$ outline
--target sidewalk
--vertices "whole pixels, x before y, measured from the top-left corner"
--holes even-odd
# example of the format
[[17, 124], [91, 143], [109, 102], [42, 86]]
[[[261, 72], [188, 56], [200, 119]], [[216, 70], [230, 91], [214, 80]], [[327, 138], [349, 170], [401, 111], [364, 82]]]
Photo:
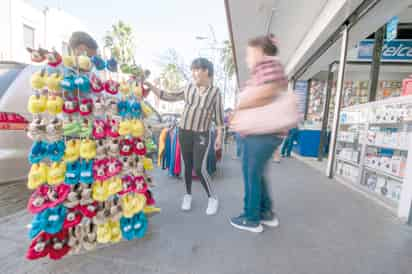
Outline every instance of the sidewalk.
[[198, 183], [195, 183], [193, 212], [185, 213], [179, 210], [183, 187], [182, 181], [166, 177], [165, 172], [158, 171], [155, 175], [158, 186], [155, 191], [158, 203], [163, 209], [162, 214], [154, 217], [151, 222], [151, 232], [145, 240], [125, 242], [82, 255], [69, 257], [55, 263], [46, 259], [34, 262], [25, 261], [24, 256], [28, 243], [25, 226], [31, 220], [30, 216], [23, 212], [0, 220], [0, 274], [35, 273], [112, 273], [217, 274], [223, 273], [266, 274], [346, 274], [350, 273], [369, 274], [383, 273], [394, 274], [406, 274], [412, 272], [412, 229], [398, 222], [390, 213], [340, 184], [328, 179], [321, 173], [296, 160], [286, 160], [279, 164], [271, 164], [270, 173], [276, 200], [276, 209], [280, 215], [281, 225], [278, 229], [266, 229], [264, 233], [258, 235], [236, 230], [229, 225], [228, 218], [240, 212], [243, 192], [240, 174], [240, 162], [226, 159], [223, 175], [216, 179], [215, 186], [221, 202], [221, 210], [217, 216], [209, 217], [205, 215], [206, 199]]

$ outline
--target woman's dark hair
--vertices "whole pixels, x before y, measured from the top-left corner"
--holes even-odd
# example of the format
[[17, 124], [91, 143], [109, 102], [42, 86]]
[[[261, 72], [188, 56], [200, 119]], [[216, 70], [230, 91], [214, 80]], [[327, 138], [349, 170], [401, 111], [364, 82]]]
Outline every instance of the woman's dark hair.
[[208, 76], [211, 78], [213, 78], [214, 74], [214, 68], [213, 63], [208, 60], [208, 59], [200, 57], [201, 58], [197, 58], [194, 60], [193, 61], [191, 65], [191, 70], [196, 69], [208, 70]]
[[260, 36], [256, 37], [249, 40], [248, 45], [248, 46], [262, 49], [265, 55], [273, 56], [277, 55], [279, 51], [277, 46], [276, 43], [275, 36], [272, 34], [268, 34], [270, 35]]
[[73, 49], [77, 48], [80, 45], [86, 45], [89, 49], [96, 50], [98, 49], [98, 45], [96, 41], [88, 34], [84, 32], [80, 31], [76, 32], [73, 32], [70, 38], [69, 43], [70, 48]]

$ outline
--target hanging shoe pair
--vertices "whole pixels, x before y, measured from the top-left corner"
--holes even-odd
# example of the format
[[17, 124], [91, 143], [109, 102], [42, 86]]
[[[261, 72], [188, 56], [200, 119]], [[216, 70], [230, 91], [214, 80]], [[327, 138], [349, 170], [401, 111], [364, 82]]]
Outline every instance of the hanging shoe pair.
[[68, 196], [70, 191], [70, 187], [63, 184], [61, 184], [55, 187], [47, 185], [43, 185], [36, 189], [36, 191], [32, 193], [30, 197], [28, 203], [27, 208], [30, 213], [35, 214], [39, 213], [48, 208], [52, 208], [64, 202]]
[[49, 256], [49, 258], [54, 260], [58, 260], [62, 258], [68, 254], [70, 250], [70, 246], [68, 245], [69, 241], [69, 235], [68, 230], [63, 230], [58, 233], [54, 234], [53, 235], [45, 232], [40, 233], [31, 243], [26, 254], [26, 258], [30, 260], [40, 259], [44, 257]]
[[73, 185], [80, 183], [87, 184], [91, 184], [94, 182], [93, 171], [93, 164], [94, 164], [93, 160], [88, 160], [82, 159], [79, 161], [81, 162], [77, 161], [71, 163], [67, 163], [66, 174], [64, 184]]
[[92, 63], [89, 57], [85, 56], [64, 56], [62, 57], [64, 66], [68, 68], [72, 68], [73, 70], [77, 70], [77, 68], [83, 72], [88, 72], [90, 71], [92, 67]]
[[44, 141], [35, 141], [32, 145], [28, 158], [30, 163], [33, 164], [39, 163], [47, 158], [54, 162], [60, 162], [62, 159], [64, 155], [65, 149], [65, 145], [64, 140], [60, 140], [52, 143], [48, 143]]
[[51, 208], [46, 209], [34, 216], [29, 233], [30, 240], [31, 239], [35, 238], [39, 233], [43, 231], [51, 234], [55, 234], [62, 230], [64, 221], [66, 217], [67, 212], [67, 208], [62, 205], [58, 205], [57, 207]]
[[111, 72], [117, 72], [117, 68], [118, 64], [116, 60], [117, 59], [112, 58], [106, 61], [100, 56], [98, 55], [94, 55], [96, 56], [91, 57], [91, 61], [95, 68], [99, 71], [106, 69], [110, 71]]
[[121, 229], [119, 221], [113, 221], [109, 220], [108, 222], [103, 224], [97, 225], [97, 242], [100, 243], [104, 244], [109, 243], [116, 243], [120, 241], [121, 241], [122, 237]]
[[121, 217], [120, 221], [120, 225], [122, 233], [123, 238], [130, 241], [136, 238], [143, 238], [147, 232], [148, 224], [147, 218], [143, 212], [139, 212], [141, 213], [135, 215], [130, 218]]
[[143, 194], [129, 193], [127, 194], [122, 196], [121, 199], [121, 204], [123, 212], [123, 216], [127, 218], [130, 218], [136, 214], [142, 211], [146, 204], [146, 199], [144, 195]]
[[37, 94], [33, 95], [31, 95], [28, 102], [28, 111], [32, 114], [39, 114], [44, 112], [47, 110], [49, 114], [56, 115], [63, 111], [63, 100], [60, 96], [52, 95], [48, 96]]

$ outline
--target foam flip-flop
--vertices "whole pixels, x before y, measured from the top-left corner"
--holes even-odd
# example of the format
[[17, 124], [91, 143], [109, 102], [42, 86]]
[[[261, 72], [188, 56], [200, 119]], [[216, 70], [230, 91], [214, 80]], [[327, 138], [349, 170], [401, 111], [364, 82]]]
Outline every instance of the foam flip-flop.
[[65, 229], [72, 228], [76, 226], [82, 222], [83, 216], [82, 212], [79, 209], [75, 208], [71, 208], [73, 209], [68, 209], [68, 212], [64, 221], [63, 228]]
[[116, 158], [110, 158], [107, 163], [106, 173], [106, 177], [109, 178], [110, 178], [119, 174], [122, 170], [122, 162]]
[[27, 135], [30, 139], [34, 141], [38, 141], [44, 139], [45, 139], [47, 123], [48, 122], [44, 119], [36, 118], [28, 125]]
[[97, 243], [97, 226], [95, 225], [90, 221], [84, 225], [83, 228], [83, 236], [82, 243], [84, 248], [88, 251], [90, 251], [96, 249]]
[[133, 125], [131, 121], [129, 120], [123, 120], [125, 121], [121, 121], [119, 125], [119, 134], [122, 136], [130, 135], [132, 133], [132, 129]]
[[124, 80], [123, 79], [120, 83], [119, 91], [125, 96], [129, 95], [131, 90], [130, 88], [130, 84], [126, 81]]
[[129, 193], [128, 194], [121, 197], [121, 203], [123, 211], [123, 216], [127, 218], [131, 218], [134, 215], [142, 211], [144, 207], [146, 204], [146, 200], [145, 196], [141, 194]]
[[82, 246], [82, 242], [81, 244], [82, 238], [82, 233], [83, 233], [81, 225], [77, 225], [77, 226], [69, 228], [68, 231], [69, 236], [68, 241], [68, 246], [70, 247], [70, 251], [69, 254], [73, 255], [78, 254], [80, 253]]
[[93, 223], [99, 225], [106, 224], [104, 223], [108, 222], [110, 215], [110, 209], [108, 206], [108, 201], [106, 201], [104, 202], [98, 203], [96, 215], [93, 218]]
[[142, 114], [142, 110], [140, 102], [136, 100], [131, 104], [130, 111], [132, 115], [133, 118], [137, 119], [141, 119]]
[[81, 190], [80, 184], [75, 185], [71, 186], [71, 189], [66, 199], [63, 203], [64, 206], [70, 209], [78, 207], [80, 203], [81, 195]]
[[104, 181], [107, 179], [108, 179], [107, 174], [106, 172], [107, 168], [108, 159], [104, 158], [105, 159], [96, 160], [94, 161], [93, 170], [93, 175], [95, 180]]
[[152, 159], [145, 157], [143, 159], [143, 164], [144, 168], [146, 171], [150, 171], [154, 169], [154, 167]]
[[65, 178], [64, 180], [65, 184], [72, 185], [78, 184], [80, 179], [80, 165], [79, 161], [76, 161], [72, 162], [68, 162], [66, 165], [66, 171]]
[[67, 198], [69, 194], [71, 189], [70, 186], [64, 184], [60, 184], [60, 185], [54, 187], [50, 185], [47, 193], [49, 204], [48, 208], [56, 207], [57, 206], [63, 203]]
[[50, 202], [48, 199], [48, 195], [49, 186], [47, 185], [43, 185], [38, 188], [37, 188], [35, 192], [32, 193], [30, 198], [29, 199], [27, 206], [28, 211], [33, 214], [36, 214], [41, 212], [50, 206]]
[[112, 95], [116, 95], [119, 91], [119, 86], [121, 85], [117, 82], [113, 80], [109, 80], [104, 83], [105, 90], [106, 92]]
[[133, 157], [127, 156], [123, 156], [122, 158], [121, 156], [122, 165], [123, 163], [122, 175], [125, 175], [132, 174], [134, 167], [134, 161]]
[[77, 97], [68, 97], [64, 99], [66, 100], [65, 101], [63, 107], [63, 112], [67, 114], [73, 114], [79, 111], [79, 101]]
[[49, 91], [56, 92], [60, 91], [60, 83], [63, 79], [63, 75], [60, 73], [52, 73], [51, 75], [50, 73], [46, 80], [46, 85]]
[[36, 164], [32, 164], [28, 177], [28, 188], [31, 189], [35, 189], [43, 184], [47, 183], [47, 178], [48, 166], [44, 163], [40, 163]]
[[97, 139], [102, 139], [106, 137], [106, 129], [107, 125], [105, 121], [97, 119], [97, 120], [94, 121], [93, 134], [94, 138]]
[[129, 241], [134, 239], [135, 235], [134, 231], [132, 218], [121, 217], [119, 224], [120, 222], [120, 224], [122, 236], [124, 239], [129, 240]]
[[73, 140], [69, 140], [66, 144], [66, 148], [65, 151], [64, 160], [69, 163], [70, 163], [74, 162], [78, 160], [80, 156], [80, 147], [81, 141], [77, 139], [71, 139]]
[[126, 138], [121, 140], [120, 141], [120, 152], [119, 152], [121, 156], [128, 156], [132, 155], [133, 151], [134, 144], [132, 139]]
[[104, 97], [99, 97], [95, 99], [94, 104], [94, 114], [97, 116], [102, 116], [104, 115], [106, 110], [106, 106], [105, 102]]
[[96, 56], [91, 57], [91, 61], [94, 66], [98, 71], [103, 70], [106, 68], [106, 64], [103, 58], [102, 58], [98, 55], [94, 55]]
[[64, 182], [65, 178], [66, 168], [66, 164], [63, 162], [52, 162], [48, 170], [48, 177], [47, 181], [49, 185], [56, 185]]
[[89, 205], [94, 203], [95, 202], [92, 196], [93, 192], [92, 185], [85, 184], [81, 184], [81, 194], [80, 205]]
[[119, 220], [115, 221], [111, 221], [113, 220], [109, 221], [109, 225], [111, 234], [111, 240], [110, 240], [112, 243], [116, 243], [121, 241], [122, 237], [122, 233]]
[[80, 91], [80, 92], [85, 93], [89, 93], [90, 91], [90, 83], [89, 78], [85, 75], [79, 75], [75, 77], [74, 82], [77, 87]]
[[72, 92], [76, 89], [76, 86], [74, 82], [74, 76], [70, 74], [71, 75], [66, 75], [60, 83], [60, 87], [65, 91]]
[[46, 158], [47, 156], [47, 143], [43, 141], [35, 141], [32, 145], [29, 155], [28, 159], [31, 164], [35, 164], [40, 162]]
[[140, 156], [142, 156], [146, 155], [147, 151], [145, 144], [140, 138], [136, 138], [134, 142], [133, 151], [136, 154]]
[[111, 228], [109, 222], [103, 224], [97, 225], [97, 242], [100, 243], [105, 244], [110, 242], [112, 237], [111, 232]]
[[79, 206], [79, 209], [85, 217], [92, 219], [97, 215], [98, 211], [98, 202], [94, 202], [90, 204], [87, 204]]
[[136, 176], [134, 179], [134, 181], [136, 185], [136, 190], [138, 193], [145, 194], [147, 191], [148, 190], [148, 186], [145, 181], [143, 176]]
[[39, 259], [45, 257], [49, 254], [50, 250], [50, 240], [51, 236], [47, 233], [44, 232], [40, 234], [34, 239], [33, 239], [26, 253], [26, 258], [30, 260], [34, 260]]
[[34, 73], [31, 77], [31, 81], [30, 79], [32, 89], [36, 90], [40, 90], [44, 88], [46, 85], [47, 78], [47, 74], [45, 70], [44, 69]]
[[76, 120], [67, 120], [64, 122], [63, 129], [63, 134], [66, 136], [71, 136], [75, 137], [76, 136], [80, 133], [81, 129], [81, 124]]
[[105, 100], [106, 105], [106, 109], [108, 113], [109, 114], [113, 116], [118, 114], [118, 100], [115, 98], [107, 98], [106, 102]]
[[133, 226], [134, 238], [143, 238], [145, 235], [147, 231], [148, 226], [148, 222], [146, 217], [144, 213], [142, 212], [139, 213], [133, 216], [132, 220]]
[[145, 130], [145, 128], [143, 122], [140, 120], [133, 120], [131, 124], [131, 135], [134, 137], [140, 138], [144, 136]]
[[113, 72], [117, 72], [118, 70], [118, 63], [116, 59], [112, 57], [111, 59], [110, 57], [110, 59], [106, 61], [106, 67], [109, 71]]
[[90, 71], [92, 68], [92, 63], [89, 57], [87, 56], [78, 56], [77, 59], [78, 65], [81, 71], [86, 72]]
[[79, 137], [84, 138], [88, 138], [92, 137], [93, 125], [93, 123], [88, 120], [86, 120], [82, 123], [79, 135]]
[[46, 106], [49, 113], [53, 115], [56, 115], [62, 112], [63, 110], [63, 106], [64, 102], [62, 98], [59, 96], [49, 96]]
[[104, 84], [102, 80], [94, 73], [92, 73], [92, 75], [90, 77], [90, 87], [94, 93], [99, 93], [103, 91], [104, 89]]
[[116, 138], [119, 137], [119, 121], [116, 119], [109, 119], [107, 123], [106, 134], [108, 136], [112, 138]]
[[98, 181], [98, 180], [94, 182], [92, 186], [93, 191], [92, 196], [94, 200], [102, 202], [107, 200], [109, 198], [108, 185], [107, 181]]
[[63, 159], [65, 150], [65, 144], [64, 140], [61, 140], [48, 144], [47, 149], [47, 155], [51, 161], [55, 162], [59, 162]]
[[119, 221], [122, 216], [123, 213], [122, 212], [121, 202], [120, 199], [116, 198], [112, 200], [110, 204], [110, 219], [113, 221]]
[[44, 231], [51, 234], [55, 234], [62, 230], [64, 221], [66, 217], [67, 212], [67, 208], [62, 205], [59, 205], [53, 208], [48, 208], [44, 211], [45, 213], [45, 222], [46, 220], [45, 225], [43, 228]]
[[47, 138], [50, 142], [54, 142], [60, 140], [62, 137], [64, 132], [63, 128], [62, 119], [61, 121], [58, 117], [54, 117], [54, 118], [50, 120], [46, 130], [47, 132]]
[[27, 108], [30, 113], [33, 114], [37, 114], [45, 112], [47, 108], [47, 97], [43, 95], [38, 94], [34, 94], [29, 97], [28, 106]]
[[117, 177], [112, 177], [114, 178], [109, 179], [107, 183], [108, 183], [108, 191], [109, 195], [114, 195], [118, 193], [123, 190], [122, 183], [122, 179]]
[[130, 106], [128, 101], [126, 100], [122, 100], [118, 102], [118, 111], [119, 115], [123, 118], [126, 118], [130, 113]]
[[35, 49], [28, 47], [26, 49], [30, 54], [31, 59], [33, 62], [40, 63], [47, 59], [46, 58], [47, 50], [41, 48]]
[[99, 160], [106, 158], [107, 156], [108, 147], [105, 139], [100, 139], [95, 141], [97, 146], [96, 151], [96, 159], [100, 159]]
[[93, 100], [90, 98], [84, 98], [80, 100], [79, 112], [81, 116], [89, 116], [93, 111]]
[[93, 160], [89, 160], [89, 161], [82, 159], [80, 163], [80, 182], [86, 184], [91, 184], [94, 182], [93, 171]]
[[115, 158], [119, 156], [120, 150], [119, 140], [117, 139], [112, 139], [108, 141], [108, 150], [107, 152], [109, 157], [113, 157]]
[[80, 157], [87, 160], [91, 160], [91, 159], [95, 158], [96, 154], [96, 145], [95, 141], [89, 139], [85, 139], [81, 141], [80, 148]]
[[134, 177], [130, 175], [127, 175], [122, 177], [122, 190], [117, 193], [120, 195], [124, 195], [131, 192], [135, 192], [136, 190], [136, 184], [134, 180]]
[[69, 237], [68, 230], [64, 229], [63, 230], [57, 233], [51, 237], [51, 243], [49, 253], [49, 258], [53, 260], [58, 260], [62, 258], [68, 254], [70, 250], [70, 246], [68, 245]]

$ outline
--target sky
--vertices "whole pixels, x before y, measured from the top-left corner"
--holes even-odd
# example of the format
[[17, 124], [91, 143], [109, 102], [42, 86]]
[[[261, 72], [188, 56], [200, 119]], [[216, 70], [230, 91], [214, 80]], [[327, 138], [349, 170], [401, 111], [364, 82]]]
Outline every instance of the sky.
[[204, 49], [209, 47], [207, 40], [197, 40], [196, 36], [212, 37], [209, 25], [213, 27], [218, 43], [229, 39], [228, 30], [223, 0], [209, 0], [205, 1], [195, 0], [119, 0], [113, 1], [105, 0], [32, 0], [32, 4], [38, 8], [48, 7], [53, 8], [59, 8], [80, 19], [88, 30], [101, 42], [104, 35], [114, 22], [121, 20], [131, 25], [135, 32], [137, 48], [136, 55], [136, 62], [146, 67], [155, 73], [159, 71], [158, 65], [161, 55], [169, 48], [174, 48], [184, 59], [187, 64], [200, 53], [204, 55], [212, 52]]

